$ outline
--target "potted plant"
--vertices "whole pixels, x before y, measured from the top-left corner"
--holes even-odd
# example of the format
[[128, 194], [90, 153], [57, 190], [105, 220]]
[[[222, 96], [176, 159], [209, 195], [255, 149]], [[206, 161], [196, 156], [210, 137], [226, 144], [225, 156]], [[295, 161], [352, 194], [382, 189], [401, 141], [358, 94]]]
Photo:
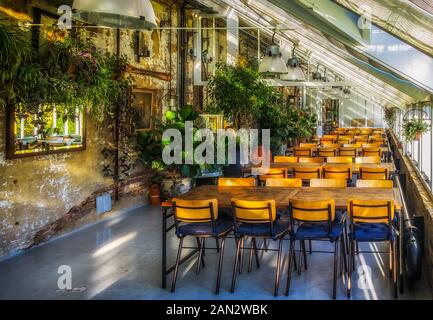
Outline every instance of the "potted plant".
[[[192, 178], [198, 174], [199, 170], [199, 165], [195, 164], [173, 164], [167, 165], [162, 158], [162, 150], [171, 142], [162, 140], [164, 131], [170, 129], [177, 129], [182, 133], [183, 141], [185, 143], [185, 121], [195, 121], [198, 117], [198, 113], [194, 111], [191, 106], [187, 106], [175, 111], [168, 111], [165, 115], [165, 122], [155, 119], [156, 125], [153, 131], [138, 132], [137, 137], [137, 145], [141, 162], [149, 167], [154, 171], [156, 178], [159, 184], [163, 200], [169, 199], [190, 190], [192, 186]], [[183, 161], [185, 158], [185, 153], [182, 151]]]
[[413, 119], [407, 121], [403, 123], [402, 127], [403, 131], [403, 135], [405, 139], [406, 142], [408, 143], [419, 140], [421, 136], [430, 130], [430, 127], [424, 120], [420, 119]]

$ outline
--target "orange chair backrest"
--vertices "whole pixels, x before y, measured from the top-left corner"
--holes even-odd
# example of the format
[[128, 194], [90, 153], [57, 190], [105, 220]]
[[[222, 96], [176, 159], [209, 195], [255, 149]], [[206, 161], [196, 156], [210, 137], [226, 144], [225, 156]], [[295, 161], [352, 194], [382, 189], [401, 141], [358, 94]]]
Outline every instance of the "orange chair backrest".
[[304, 180], [315, 179], [319, 179], [321, 174], [321, 166], [315, 166], [313, 167], [297, 167], [293, 168], [293, 172], [294, 178], [302, 179]]
[[360, 167], [360, 168], [359, 170], [360, 174], [360, 179], [365, 180], [387, 180], [388, 178], [388, 170], [385, 168], [362, 167]]
[[352, 179], [352, 170], [351, 165], [341, 165], [337, 166], [327, 166], [323, 167], [323, 178], [328, 179]]
[[348, 212], [349, 216], [353, 222], [358, 223], [388, 223], [394, 219], [394, 200], [368, 200], [348, 199]]
[[235, 199], [231, 199], [232, 207], [236, 220], [240, 222], [253, 223], [263, 223], [273, 221], [275, 221], [276, 217], [276, 207], [275, 200], [270, 199], [270, 200], [257, 201], [249, 200]]
[[300, 221], [320, 222], [329, 221], [333, 221], [335, 218], [335, 202], [333, 199], [316, 201], [300, 200], [294, 199], [290, 200], [289, 207], [290, 214], [293, 219]]
[[312, 156], [312, 152], [311, 148], [294, 147], [294, 156], [302, 157], [300, 156], [306, 157], [310, 157]]
[[274, 162], [279, 163], [294, 163], [298, 162], [298, 157], [290, 156], [275, 156], [274, 158]]
[[207, 222], [211, 221], [213, 216], [214, 220], [218, 219], [218, 203], [217, 199], [195, 200], [186, 200], [175, 198], [172, 201], [175, 217], [177, 220], [185, 222]]

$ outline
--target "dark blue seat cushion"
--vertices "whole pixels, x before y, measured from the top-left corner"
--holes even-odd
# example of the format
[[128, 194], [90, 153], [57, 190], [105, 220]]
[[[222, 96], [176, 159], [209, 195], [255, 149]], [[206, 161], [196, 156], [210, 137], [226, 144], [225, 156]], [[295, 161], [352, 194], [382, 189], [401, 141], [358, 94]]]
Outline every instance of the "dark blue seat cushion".
[[211, 222], [199, 223], [194, 223], [180, 224], [176, 232], [178, 236], [206, 236], [204, 235], [215, 236], [224, 233], [230, 230], [233, 226], [233, 221], [234, 220], [230, 219], [221, 218], [216, 221], [216, 233], [214, 233]]
[[362, 242], [386, 241], [392, 240], [394, 236], [394, 231], [390, 234], [388, 225], [384, 223], [355, 223], [354, 226], [354, 233], [349, 233], [350, 239]]
[[270, 223], [240, 223], [237, 228], [236, 235], [241, 236], [275, 237], [284, 233], [288, 231], [290, 225], [289, 220], [284, 218], [280, 218], [274, 222], [273, 229], [273, 234], [271, 234], [270, 227]]
[[296, 231], [295, 236], [295, 240], [318, 239], [326, 239], [335, 240], [341, 236], [343, 231], [343, 225], [340, 223], [332, 223], [332, 230], [333, 231], [329, 232], [328, 222], [313, 223], [305, 222], [300, 225]]

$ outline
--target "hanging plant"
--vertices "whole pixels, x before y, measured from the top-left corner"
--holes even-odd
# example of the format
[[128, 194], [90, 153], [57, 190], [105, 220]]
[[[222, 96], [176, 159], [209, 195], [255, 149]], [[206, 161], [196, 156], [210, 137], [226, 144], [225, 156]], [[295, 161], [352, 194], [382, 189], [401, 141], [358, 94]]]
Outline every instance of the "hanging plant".
[[424, 120], [420, 119], [413, 119], [407, 121], [402, 125], [403, 133], [406, 142], [409, 143], [414, 141], [418, 141], [423, 134], [427, 133], [430, 129], [430, 127]]

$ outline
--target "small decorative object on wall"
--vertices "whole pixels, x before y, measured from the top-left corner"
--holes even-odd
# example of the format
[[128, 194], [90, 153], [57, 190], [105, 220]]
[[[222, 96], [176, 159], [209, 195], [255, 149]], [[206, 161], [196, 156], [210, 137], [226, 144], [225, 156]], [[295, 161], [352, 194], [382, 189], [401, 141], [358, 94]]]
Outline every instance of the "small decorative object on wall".
[[155, 115], [155, 102], [156, 92], [152, 90], [140, 89], [133, 89], [133, 96], [132, 107], [136, 109], [136, 116], [133, 120], [135, 124], [136, 130], [149, 130], [153, 128], [153, 118]]

